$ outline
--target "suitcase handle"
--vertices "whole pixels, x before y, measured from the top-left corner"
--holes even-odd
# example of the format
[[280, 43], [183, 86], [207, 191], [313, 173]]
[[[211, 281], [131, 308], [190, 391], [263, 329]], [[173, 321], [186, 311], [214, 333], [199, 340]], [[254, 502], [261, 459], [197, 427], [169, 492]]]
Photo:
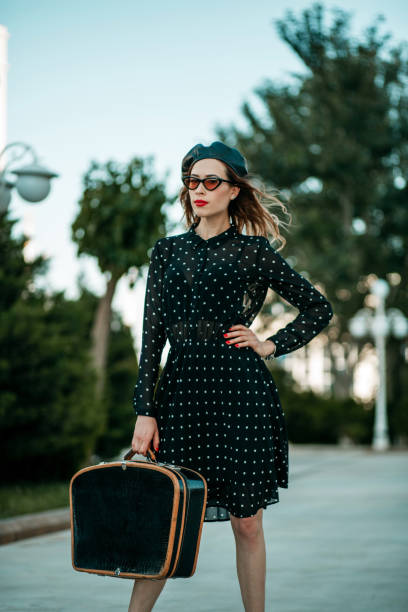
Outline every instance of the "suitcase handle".
[[[153, 461], [157, 463], [157, 460], [155, 455], [151, 448], [148, 448], [147, 451], [148, 452], [150, 456], [147, 456], [147, 459]], [[126, 460], [131, 459], [131, 458], [135, 453], [136, 452], [132, 450], [134, 449], [130, 449], [124, 456], [124, 460]]]

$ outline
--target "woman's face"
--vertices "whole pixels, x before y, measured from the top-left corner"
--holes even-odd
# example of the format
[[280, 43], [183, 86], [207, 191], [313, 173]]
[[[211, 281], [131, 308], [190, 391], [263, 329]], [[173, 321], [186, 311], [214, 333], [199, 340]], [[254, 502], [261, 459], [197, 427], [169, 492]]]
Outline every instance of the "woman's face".
[[[236, 198], [239, 192], [240, 188], [229, 183], [223, 182], [214, 190], [207, 190], [201, 182], [197, 188], [189, 191], [190, 199], [194, 213], [199, 217], [208, 218], [215, 216], [224, 215], [228, 216], [228, 207], [231, 200]], [[202, 179], [208, 176], [221, 178], [229, 180], [226, 172], [226, 168], [223, 162], [219, 160], [210, 158], [206, 158], [197, 161], [192, 167], [189, 173], [190, 176], [195, 176]], [[208, 203], [203, 206], [198, 206], [195, 200], [203, 200]]]

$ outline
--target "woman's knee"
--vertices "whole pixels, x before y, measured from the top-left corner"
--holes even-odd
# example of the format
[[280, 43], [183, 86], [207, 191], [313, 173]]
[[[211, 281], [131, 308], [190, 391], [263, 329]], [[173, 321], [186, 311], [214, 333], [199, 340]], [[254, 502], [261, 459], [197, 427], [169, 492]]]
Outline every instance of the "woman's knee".
[[253, 540], [257, 538], [262, 531], [262, 507], [255, 515], [248, 517], [240, 518], [234, 516], [230, 514], [230, 519], [232, 528], [235, 536], [248, 540]]

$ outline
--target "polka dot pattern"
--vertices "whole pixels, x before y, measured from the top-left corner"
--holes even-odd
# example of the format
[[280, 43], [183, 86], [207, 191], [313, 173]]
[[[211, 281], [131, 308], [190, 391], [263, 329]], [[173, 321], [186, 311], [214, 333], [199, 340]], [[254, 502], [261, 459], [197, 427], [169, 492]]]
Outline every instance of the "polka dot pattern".
[[[241, 518], [254, 515], [260, 509], [279, 501], [278, 487], [288, 488], [288, 441], [284, 415], [275, 382], [263, 359], [250, 347], [235, 347], [234, 343], [226, 344], [223, 334], [234, 324], [250, 326], [261, 308], [269, 286], [300, 312], [290, 323], [268, 338], [276, 344], [275, 352], [267, 358], [276, 358], [302, 347], [327, 326], [333, 314], [330, 303], [319, 291], [289, 265], [264, 236], [248, 236], [239, 233], [234, 223], [225, 231], [206, 240], [196, 234], [197, 221], [184, 234], [158, 239], [152, 250], [147, 280], [144, 308], [142, 342], [138, 376], [133, 395], [133, 405], [136, 415], [156, 416], [160, 439], [158, 461], [189, 467], [200, 472], [207, 479], [208, 493], [205, 521], [230, 520], [230, 514]], [[167, 360], [158, 382], [157, 378], [162, 353], [166, 340], [171, 344]]]

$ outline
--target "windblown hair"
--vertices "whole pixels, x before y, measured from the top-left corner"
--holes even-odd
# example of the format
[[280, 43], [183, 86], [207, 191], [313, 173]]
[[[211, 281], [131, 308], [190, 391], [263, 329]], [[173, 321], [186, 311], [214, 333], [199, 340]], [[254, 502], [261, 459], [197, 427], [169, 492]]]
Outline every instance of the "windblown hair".
[[[252, 235], [262, 235], [268, 238], [270, 234], [280, 246], [275, 249], [280, 250], [286, 245], [286, 240], [280, 233], [280, 226], [288, 228], [292, 220], [292, 215], [278, 198], [279, 190], [273, 189], [274, 193], [269, 193], [261, 181], [258, 188], [254, 183], [253, 175], [249, 174], [244, 178], [239, 176], [226, 164], [222, 162], [226, 170], [227, 178], [235, 183], [240, 189], [238, 196], [230, 202], [228, 209], [229, 215], [241, 234], [244, 227], [247, 234]], [[184, 211], [187, 228], [201, 217], [194, 214], [190, 196], [190, 191], [183, 185], [179, 194], [179, 198]], [[278, 216], [273, 209], [279, 209], [279, 212], [288, 216], [289, 222], [287, 223]], [[189, 168], [187, 174], [191, 172], [194, 161]]]

